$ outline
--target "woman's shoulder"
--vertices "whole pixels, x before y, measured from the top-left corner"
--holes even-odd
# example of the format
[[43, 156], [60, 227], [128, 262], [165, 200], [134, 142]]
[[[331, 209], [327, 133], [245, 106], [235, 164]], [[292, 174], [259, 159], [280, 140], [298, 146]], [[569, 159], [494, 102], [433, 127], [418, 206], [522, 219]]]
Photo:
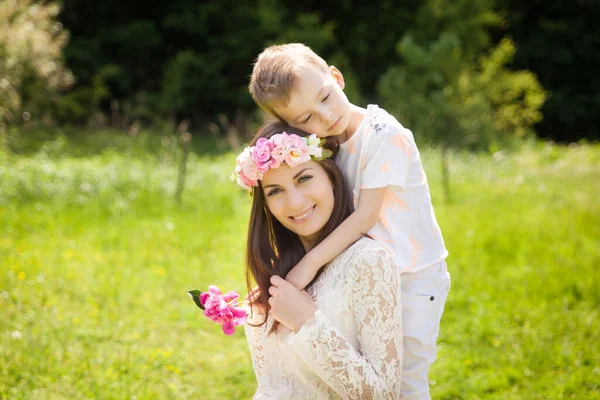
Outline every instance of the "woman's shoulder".
[[385, 247], [378, 241], [368, 236], [364, 236], [357, 241], [349, 247], [356, 250], [365, 251], [374, 251], [385, 250]]
[[394, 263], [392, 255], [389, 252], [381, 243], [376, 240], [366, 236], [364, 236], [358, 240], [347, 249], [339, 256], [344, 258], [345, 263], [355, 264], [357, 262], [363, 259], [379, 259], [385, 262]]
[[369, 282], [370, 288], [374, 290], [383, 282], [395, 285], [400, 281], [400, 271], [394, 258], [390, 252], [377, 240], [367, 237], [363, 237], [356, 242], [343, 253], [344, 257], [340, 261], [341, 267], [350, 284], [359, 291], [364, 289], [365, 282]]
[[260, 306], [254, 305], [251, 307], [247, 305], [243, 307], [247, 314], [246, 319], [246, 326], [257, 327], [256, 325], [261, 325], [259, 326], [264, 327], [264, 323], [267, 318], [265, 311]]

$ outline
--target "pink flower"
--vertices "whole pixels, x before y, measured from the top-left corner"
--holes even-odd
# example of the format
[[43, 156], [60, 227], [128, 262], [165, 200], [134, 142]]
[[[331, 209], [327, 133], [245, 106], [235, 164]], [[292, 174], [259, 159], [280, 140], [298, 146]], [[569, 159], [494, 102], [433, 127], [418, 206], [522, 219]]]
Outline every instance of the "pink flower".
[[252, 152], [251, 148], [247, 147], [237, 156], [236, 161], [236, 167], [240, 167], [243, 165], [247, 163], [252, 156]]
[[235, 172], [231, 178], [237, 181], [238, 185], [251, 192], [252, 187], [258, 186], [258, 181], [263, 179], [264, 173], [270, 169], [278, 168], [284, 161], [291, 167], [295, 167], [300, 164], [310, 161], [311, 159], [320, 160], [331, 157], [332, 152], [322, 147], [323, 141], [313, 134], [308, 137], [302, 137], [295, 134], [290, 135], [286, 132], [273, 135], [270, 139], [263, 138], [259, 138], [255, 146], [251, 147], [246, 147], [236, 160]]
[[214, 322], [222, 325], [223, 332], [227, 335], [232, 335], [235, 331], [235, 326], [239, 326], [245, 323], [246, 315], [246, 311], [238, 306], [237, 299], [239, 295], [236, 291], [231, 291], [223, 295], [218, 287], [210, 284], [208, 292], [202, 292], [199, 297], [200, 302], [204, 308], [204, 315]]
[[285, 157], [285, 162], [292, 168], [300, 164], [305, 162], [310, 161], [310, 155], [308, 152], [296, 147], [292, 147], [286, 152]]
[[254, 148], [252, 153], [258, 170], [262, 172], [266, 172], [271, 166], [271, 154], [275, 144], [265, 138], [259, 138]]
[[252, 186], [257, 186], [258, 182], [257, 180], [251, 180], [242, 174], [240, 174], [237, 179], [237, 184], [247, 190], [251, 190]]
[[301, 163], [309, 161], [310, 159], [309, 149], [306, 143], [306, 139], [296, 135], [289, 135], [285, 132], [280, 133], [282, 134], [275, 135], [271, 138], [277, 145], [283, 147], [281, 150], [283, 159], [290, 167], [294, 167]]
[[262, 172], [258, 170], [257, 165], [253, 162], [248, 162], [242, 166], [242, 171], [246, 177], [250, 180], [255, 180], [262, 179]]
[[299, 148], [297, 149], [307, 150], [306, 139], [296, 135], [288, 135], [285, 141], [289, 149], [290, 148]]
[[278, 168], [284, 160], [285, 158], [285, 146], [282, 144], [277, 144], [273, 149], [271, 153], [272, 160], [273, 164], [272, 164], [271, 168]]
[[281, 132], [283, 133], [277, 134], [272, 136], [270, 140], [277, 146], [278, 145], [284, 145], [284, 147], [290, 135], [289, 135], [285, 132]]
[[248, 147], [236, 158], [236, 166], [235, 171], [238, 175], [243, 184], [247, 186], [257, 186], [257, 181], [263, 177], [263, 172], [258, 169], [256, 164], [254, 160], [253, 149]]

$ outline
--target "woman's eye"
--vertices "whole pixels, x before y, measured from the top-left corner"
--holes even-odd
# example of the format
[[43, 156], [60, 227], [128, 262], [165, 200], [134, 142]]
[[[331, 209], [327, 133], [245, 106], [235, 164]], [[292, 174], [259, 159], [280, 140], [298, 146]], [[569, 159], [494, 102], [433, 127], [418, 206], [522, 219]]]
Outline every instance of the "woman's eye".
[[303, 123], [307, 123], [310, 119], [312, 115], [313, 114], [307, 116], [307, 117], [303, 122]]
[[324, 102], [329, 98], [329, 94], [323, 98], [322, 102]]
[[305, 175], [298, 178], [298, 182], [301, 183], [305, 182], [311, 179], [313, 177], [309, 175]]
[[280, 189], [274, 189], [270, 191], [267, 194], [268, 198], [269, 197], [276, 194], [280, 192]]

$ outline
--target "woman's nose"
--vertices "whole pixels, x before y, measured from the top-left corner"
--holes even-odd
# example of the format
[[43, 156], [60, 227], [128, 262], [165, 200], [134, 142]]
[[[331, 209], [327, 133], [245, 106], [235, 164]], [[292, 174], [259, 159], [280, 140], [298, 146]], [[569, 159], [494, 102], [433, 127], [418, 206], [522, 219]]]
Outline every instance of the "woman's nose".
[[303, 197], [300, 190], [294, 189], [288, 191], [287, 205], [291, 215], [294, 215], [305, 210], [300, 209], [304, 206]]

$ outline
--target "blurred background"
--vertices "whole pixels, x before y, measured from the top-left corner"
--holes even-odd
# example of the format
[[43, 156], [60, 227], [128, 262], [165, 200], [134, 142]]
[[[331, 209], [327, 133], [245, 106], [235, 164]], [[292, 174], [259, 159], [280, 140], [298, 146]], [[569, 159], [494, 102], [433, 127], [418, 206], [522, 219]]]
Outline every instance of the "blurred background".
[[600, 145], [600, 4], [597, 0], [559, 1], [468, 0], [374, 1], [206, 1], [174, 0], [161, 2], [0, 0], [0, 399], [201, 399], [250, 398], [256, 385], [242, 328], [227, 338], [197, 310], [185, 291], [213, 284], [245, 294], [244, 253], [250, 199], [229, 180], [238, 152], [264, 118], [246, 91], [254, 59], [266, 45], [302, 41], [344, 73], [348, 98], [357, 105], [380, 104], [414, 132], [429, 180], [435, 208], [450, 254], [448, 264], [454, 282], [442, 324], [438, 359], [431, 372], [432, 397], [439, 399], [600, 399], [600, 272]]

